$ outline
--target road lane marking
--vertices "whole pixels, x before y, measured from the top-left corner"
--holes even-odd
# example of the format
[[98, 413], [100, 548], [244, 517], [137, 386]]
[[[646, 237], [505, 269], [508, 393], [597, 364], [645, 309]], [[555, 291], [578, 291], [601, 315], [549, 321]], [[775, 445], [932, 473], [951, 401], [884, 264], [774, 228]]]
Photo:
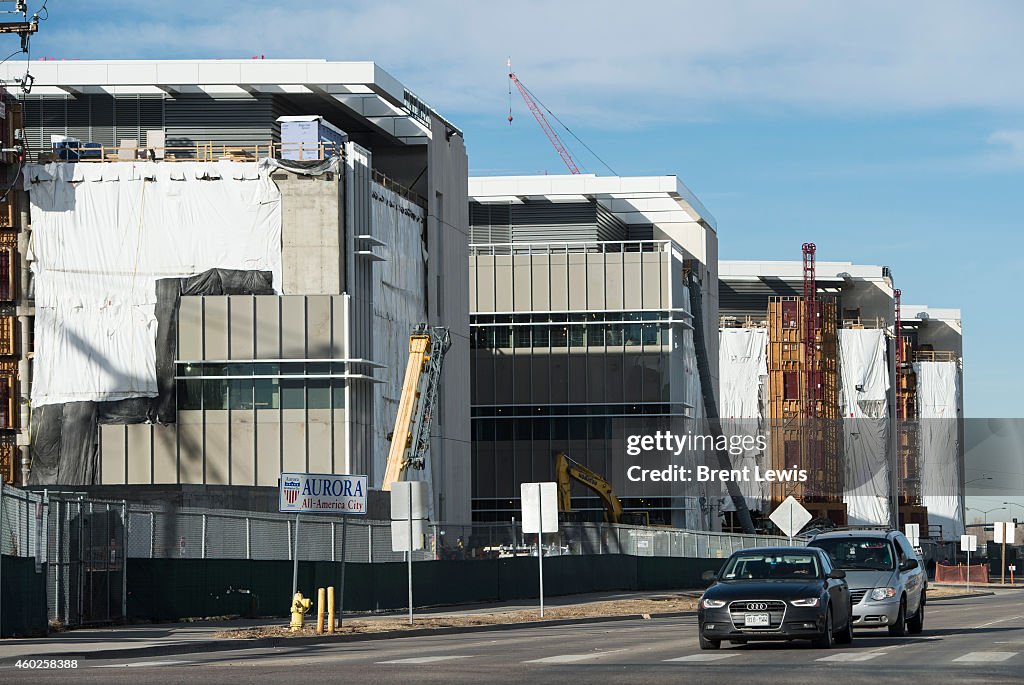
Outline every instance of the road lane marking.
[[815, 661], [824, 662], [856, 662], [867, 661], [880, 656], [884, 656], [886, 652], [871, 651], [873, 652], [849, 652], [839, 653], [817, 659]]
[[470, 658], [474, 655], [447, 655], [443, 656], [428, 656], [389, 660], [376, 662], [378, 664], [423, 664], [432, 663], [449, 660]]
[[1007, 661], [1018, 653], [1016, 652], [989, 651], [991, 652], [971, 652], [963, 655], [953, 660], [953, 662], [968, 663], [999, 662]]
[[667, 662], [708, 662], [717, 661], [739, 656], [737, 653], [700, 653], [691, 655], [664, 660]]
[[563, 664], [574, 663], [585, 660], [599, 657], [618, 652], [626, 651], [624, 648], [617, 650], [612, 650], [579, 654], [570, 654], [558, 655], [531, 660], [524, 661], [523, 663], [536, 663]]
[[1024, 615], [1019, 615], [996, 620], [976, 626], [972, 629], [978, 629], [991, 626], [998, 623], [1015, 619], [1024, 618]]
[[168, 661], [159, 661], [137, 662], [98, 665], [92, 666], [98, 668], [114, 668], [153, 667], [189, 664], [194, 662], [182, 660], [170, 660]]

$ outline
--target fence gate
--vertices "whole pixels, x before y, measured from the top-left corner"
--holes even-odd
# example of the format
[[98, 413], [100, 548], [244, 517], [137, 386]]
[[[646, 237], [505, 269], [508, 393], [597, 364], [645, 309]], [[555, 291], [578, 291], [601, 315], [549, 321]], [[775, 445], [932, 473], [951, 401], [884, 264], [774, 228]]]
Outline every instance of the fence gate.
[[68, 626], [123, 622], [126, 615], [126, 572], [124, 557], [126, 533], [124, 503], [51, 497], [49, 509], [50, 519], [48, 530], [50, 547], [53, 551], [48, 570], [48, 590], [50, 619]]

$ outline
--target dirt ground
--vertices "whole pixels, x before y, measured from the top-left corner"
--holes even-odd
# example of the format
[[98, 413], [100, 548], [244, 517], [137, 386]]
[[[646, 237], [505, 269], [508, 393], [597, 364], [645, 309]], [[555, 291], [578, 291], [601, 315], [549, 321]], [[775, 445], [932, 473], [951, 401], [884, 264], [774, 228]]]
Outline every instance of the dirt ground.
[[[502, 611], [466, 615], [427, 614], [415, 617], [411, 629], [405, 615], [370, 618], [346, 618], [343, 627], [335, 634], [360, 634], [386, 632], [400, 630], [526, 623], [541, 620], [539, 610]], [[636, 616], [697, 610], [697, 597], [667, 594], [651, 598], [595, 602], [576, 606], [546, 607], [544, 620], [632, 615]], [[316, 615], [307, 615], [304, 631], [292, 633], [286, 625], [224, 631], [216, 634], [216, 637], [236, 639], [245, 638], [313, 636], [315, 632]]]

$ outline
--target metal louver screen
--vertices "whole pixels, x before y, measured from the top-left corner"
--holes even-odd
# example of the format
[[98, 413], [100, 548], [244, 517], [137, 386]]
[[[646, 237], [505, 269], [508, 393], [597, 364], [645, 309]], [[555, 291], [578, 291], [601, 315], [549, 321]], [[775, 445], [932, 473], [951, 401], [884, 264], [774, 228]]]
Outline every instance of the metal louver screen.
[[507, 243], [511, 241], [510, 213], [510, 204], [485, 204], [477, 202], [470, 202], [469, 212], [470, 230], [470, 244]]
[[166, 100], [165, 111], [165, 122], [168, 146], [189, 146], [197, 144], [211, 143], [215, 145], [242, 146], [265, 144], [272, 140], [274, 125], [272, 99], [269, 95], [249, 98], [217, 99], [206, 97], [182, 97]]

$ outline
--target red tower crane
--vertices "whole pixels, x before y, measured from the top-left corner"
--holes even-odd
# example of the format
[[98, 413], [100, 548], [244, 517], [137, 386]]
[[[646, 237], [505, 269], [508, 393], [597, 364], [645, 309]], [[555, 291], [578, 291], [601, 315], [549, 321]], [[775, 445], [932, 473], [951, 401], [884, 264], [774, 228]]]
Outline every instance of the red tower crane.
[[820, 314], [816, 299], [815, 244], [810, 242], [802, 244], [803, 264], [803, 287], [805, 358], [805, 376], [807, 400], [806, 407], [806, 416], [813, 418], [817, 413], [817, 401], [819, 397], [818, 386], [822, 375], [815, 368], [817, 334], [820, 328]]
[[[581, 174], [575, 161], [550, 124], [530, 92], [520, 81], [511, 69], [511, 59], [508, 64], [510, 83], [515, 85], [533, 115], [555, 149], [569, 170], [571, 174]], [[513, 118], [510, 109], [508, 118], [510, 125]]]

